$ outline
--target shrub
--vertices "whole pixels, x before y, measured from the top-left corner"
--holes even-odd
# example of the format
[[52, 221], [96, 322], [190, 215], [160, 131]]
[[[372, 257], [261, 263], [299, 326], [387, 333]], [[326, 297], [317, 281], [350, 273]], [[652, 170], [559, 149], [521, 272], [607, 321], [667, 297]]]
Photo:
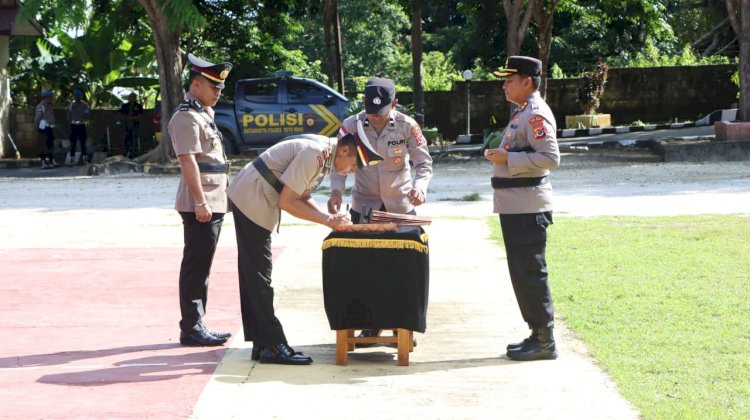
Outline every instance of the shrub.
[[608, 73], [608, 64], [601, 62], [597, 62], [595, 70], [584, 72], [583, 77], [583, 85], [578, 91], [578, 103], [581, 107], [583, 113], [587, 115], [595, 113], [600, 104], [600, 99], [604, 91]]

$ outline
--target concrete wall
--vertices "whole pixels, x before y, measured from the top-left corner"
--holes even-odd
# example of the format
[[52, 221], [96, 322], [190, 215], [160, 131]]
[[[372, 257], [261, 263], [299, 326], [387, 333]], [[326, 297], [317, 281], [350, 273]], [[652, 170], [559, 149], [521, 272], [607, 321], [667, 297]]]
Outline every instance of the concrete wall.
[[[121, 125], [117, 124], [119, 120], [119, 113], [115, 110], [92, 110], [90, 122], [87, 126], [87, 147], [89, 152], [107, 152], [111, 155], [122, 154], [124, 149], [124, 131]], [[46, 150], [44, 143], [34, 125], [34, 109], [11, 109], [9, 121], [10, 132], [23, 158], [35, 157]], [[56, 123], [54, 128], [55, 142], [55, 149], [67, 149], [69, 145], [70, 126], [66, 116], [66, 109], [59, 108], [54, 110]], [[152, 110], [145, 110], [141, 122], [140, 136], [142, 149], [153, 136], [153, 132], [151, 120]], [[109, 128], [109, 146], [107, 140], [107, 128]]]
[[[611, 114], [614, 125], [626, 125], [638, 120], [648, 123], [672, 122], [677, 117], [680, 121], [694, 120], [715, 110], [734, 107], [738, 89], [730, 80], [732, 73], [737, 69], [737, 65], [712, 65], [645, 68], [610, 68], [607, 85], [598, 112]], [[451, 139], [466, 133], [467, 91], [466, 82], [456, 82], [450, 92], [425, 92], [426, 103], [425, 126], [437, 127], [443, 136]], [[502, 81], [471, 82], [471, 132], [481, 134], [483, 129], [492, 128], [492, 117], [496, 122], [495, 127], [504, 127], [509, 118], [509, 107], [502, 90]], [[576, 102], [577, 92], [583, 81], [579, 79], [548, 79], [547, 101], [555, 114], [559, 128], [564, 128], [565, 115], [577, 115], [582, 112]], [[397, 95], [401, 104], [411, 103], [411, 92], [404, 92]]]

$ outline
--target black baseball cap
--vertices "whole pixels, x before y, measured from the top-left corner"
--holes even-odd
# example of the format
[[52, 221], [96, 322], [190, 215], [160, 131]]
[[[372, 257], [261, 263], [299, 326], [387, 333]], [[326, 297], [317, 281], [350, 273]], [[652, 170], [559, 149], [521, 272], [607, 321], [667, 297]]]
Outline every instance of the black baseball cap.
[[505, 66], [500, 68], [493, 72], [496, 77], [503, 78], [513, 74], [519, 74], [534, 77], [540, 77], [541, 73], [542, 65], [541, 61], [535, 58], [526, 56], [509, 56], [506, 60]]
[[384, 115], [388, 113], [391, 104], [395, 97], [395, 84], [393, 80], [385, 78], [373, 77], [366, 82], [364, 93], [365, 99], [365, 110], [367, 114], [371, 114]]

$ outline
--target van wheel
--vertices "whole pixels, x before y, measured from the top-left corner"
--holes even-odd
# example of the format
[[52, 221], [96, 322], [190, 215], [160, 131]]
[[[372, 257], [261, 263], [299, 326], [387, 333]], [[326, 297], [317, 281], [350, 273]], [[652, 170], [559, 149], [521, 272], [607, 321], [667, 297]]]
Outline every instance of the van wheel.
[[224, 148], [225, 153], [228, 155], [233, 155], [237, 154], [236, 146], [235, 144], [234, 137], [231, 133], [224, 129], [220, 129], [222, 136], [223, 140], [222, 144]]

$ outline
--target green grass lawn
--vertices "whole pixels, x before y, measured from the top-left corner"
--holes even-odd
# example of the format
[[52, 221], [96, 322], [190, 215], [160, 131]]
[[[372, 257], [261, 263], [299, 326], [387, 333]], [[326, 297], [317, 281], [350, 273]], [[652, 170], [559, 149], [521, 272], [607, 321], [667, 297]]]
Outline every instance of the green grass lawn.
[[[557, 314], [588, 346], [593, 355], [618, 384], [621, 392], [646, 418], [685, 419], [750, 419], [750, 217], [726, 216], [558, 218], [548, 231], [547, 256], [552, 292]], [[502, 242], [498, 218], [490, 218], [494, 238]]]

